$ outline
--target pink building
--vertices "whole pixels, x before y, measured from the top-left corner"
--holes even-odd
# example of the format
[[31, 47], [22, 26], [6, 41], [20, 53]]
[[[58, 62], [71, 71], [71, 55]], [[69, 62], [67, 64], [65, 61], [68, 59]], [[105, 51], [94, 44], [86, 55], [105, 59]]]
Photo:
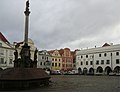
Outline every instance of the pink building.
[[64, 71], [68, 71], [73, 69], [73, 57], [69, 48], [63, 48], [65, 49], [60, 49], [59, 52], [62, 58], [62, 70]]

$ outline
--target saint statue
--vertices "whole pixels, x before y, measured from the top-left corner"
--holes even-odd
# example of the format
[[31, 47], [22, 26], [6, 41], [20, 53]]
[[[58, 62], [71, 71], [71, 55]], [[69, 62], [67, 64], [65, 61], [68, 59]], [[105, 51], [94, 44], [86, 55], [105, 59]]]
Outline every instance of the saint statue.
[[29, 7], [29, 0], [26, 2], [26, 7]]

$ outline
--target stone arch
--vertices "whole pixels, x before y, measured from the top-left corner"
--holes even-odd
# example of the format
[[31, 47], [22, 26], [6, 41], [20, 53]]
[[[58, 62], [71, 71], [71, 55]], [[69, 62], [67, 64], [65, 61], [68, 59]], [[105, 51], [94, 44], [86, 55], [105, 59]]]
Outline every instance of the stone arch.
[[4, 69], [0, 68], [0, 72], [1, 71]]
[[98, 67], [96, 72], [99, 73], [103, 73], [103, 68], [100, 66]]
[[89, 70], [89, 74], [92, 75], [94, 75], [94, 69], [91, 67]]
[[120, 73], [120, 66], [116, 66], [114, 69], [115, 74], [116, 73]]
[[110, 72], [112, 72], [112, 70], [108, 65], [105, 69], [105, 74], [109, 75]]
[[78, 70], [78, 74], [82, 74], [82, 70], [79, 66]]
[[87, 75], [88, 70], [85, 66], [85, 68], [83, 68], [83, 74], [86, 75]]
[[0, 72], [4, 69], [0, 68]]

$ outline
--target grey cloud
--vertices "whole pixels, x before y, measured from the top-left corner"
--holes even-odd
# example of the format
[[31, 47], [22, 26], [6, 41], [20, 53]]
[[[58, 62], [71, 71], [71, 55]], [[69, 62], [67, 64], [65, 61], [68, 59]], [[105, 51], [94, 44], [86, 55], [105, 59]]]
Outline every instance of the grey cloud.
[[[118, 39], [120, 35], [115, 33], [118, 32], [118, 26], [120, 23], [120, 13], [118, 10], [120, 7], [119, 5], [120, 1], [118, 0], [30, 0], [30, 8], [31, 12], [30, 16], [30, 20], [29, 37], [33, 39], [38, 48], [43, 49], [52, 49], [61, 48], [67, 46], [73, 49], [79, 48], [90, 47], [103, 44], [105, 42], [112, 42], [119, 43]], [[25, 0], [12, 0], [11, 3], [8, 3], [9, 0], [5, 0], [0, 2], [0, 12], [1, 10], [0, 19], [0, 29], [6, 36], [11, 42], [16, 41], [23, 40], [24, 26], [24, 14], [23, 14], [25, 6]], [[108, 34], [114, 34], [112, 37], [108, 36]], [[12, 35], [14, 36], [9, 36]]]

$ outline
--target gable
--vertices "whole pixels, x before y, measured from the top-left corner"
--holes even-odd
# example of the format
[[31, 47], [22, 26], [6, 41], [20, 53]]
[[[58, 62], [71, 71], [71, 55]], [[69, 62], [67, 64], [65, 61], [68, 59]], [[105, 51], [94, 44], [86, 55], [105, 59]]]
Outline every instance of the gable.
[[9, 45], [11, 44], [6, 43], [1, 40], [0, 41], [0, 47], [11, 48], [13, 48]]
[[55, 50], [52, 55], [53, 56], [61, 56], [58, 50]]
[[0, 33], [0, 40], [6, 43], [10, 43], [9, 42], [1, 32]]

